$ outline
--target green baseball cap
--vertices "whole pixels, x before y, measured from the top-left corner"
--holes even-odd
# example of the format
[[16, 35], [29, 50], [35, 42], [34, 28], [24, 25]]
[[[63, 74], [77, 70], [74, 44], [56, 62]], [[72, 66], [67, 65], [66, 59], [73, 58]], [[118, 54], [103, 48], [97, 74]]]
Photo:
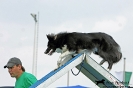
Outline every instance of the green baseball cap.
[[4, 68], [13, 67], [15, 65], [22, 65], [21, 60], [18, 58], [15, 57], [11, 58], [8, 62], [4, 67]]

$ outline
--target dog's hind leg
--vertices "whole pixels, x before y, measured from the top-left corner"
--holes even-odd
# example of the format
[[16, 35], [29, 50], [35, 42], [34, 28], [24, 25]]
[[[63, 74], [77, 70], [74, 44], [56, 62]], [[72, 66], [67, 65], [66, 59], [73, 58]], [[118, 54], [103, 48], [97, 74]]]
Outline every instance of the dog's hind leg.
[[110, 71], [112, 69], [113, 63], [112, 61], [108, 62], [109, 66], [108, 64], [108, 70]]
[[[98, 64], [101, 65], [106, 61], [104, 59]], [[107, 70], [110, 71], [110, 69]]]
[[102, 65], [105, 61], [104, 59], [98, 64]]
[[[109, 61], [107, 61], [108, 63], [109, 64], [107, 69], [110, 71], [112, 68], [113, 62]], [[101, 65], [106, 61], [104, 59], [98, 64]]]

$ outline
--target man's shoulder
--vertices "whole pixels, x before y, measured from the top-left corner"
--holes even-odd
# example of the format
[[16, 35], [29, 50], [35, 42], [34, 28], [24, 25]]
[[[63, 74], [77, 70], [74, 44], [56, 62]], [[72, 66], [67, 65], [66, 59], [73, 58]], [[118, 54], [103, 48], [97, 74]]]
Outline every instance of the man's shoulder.
[[25, 75], [34, 75], [28, 72], [24, 72]]
[[26, 85], [30, 86], [36, 82], [37, 82], [37, 78], [32, 74], [27, 72], [24, 73], [24, 78], [23, 78], [25, 85]]
[[26, 72], [24, 72], [25, 77], [35, 77], [33, 74]]
[[16, 82], [15, 86], [18, 88], [29, 88], [29, 86], [30, 86], [36, 82], [37, 81], [36, 77], [32, 74], [27, 72], [23, 72], [21, 79]]

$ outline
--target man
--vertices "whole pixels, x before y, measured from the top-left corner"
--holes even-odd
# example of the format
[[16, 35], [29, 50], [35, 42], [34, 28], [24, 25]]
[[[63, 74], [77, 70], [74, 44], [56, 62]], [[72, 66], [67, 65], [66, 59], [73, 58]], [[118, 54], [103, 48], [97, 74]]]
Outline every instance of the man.
[[4, 68], [8, 68], [8, 71], [11, 76], [11, 77], [15, 77], [16, 78], [15, 87], [16, 88], [28, 88], [37, 81], [36, 77], [33, 75], [29, 73], [25, 72], [25, 69], [22, 65], [22, 63], [20, 59], [15, 57], [11, 58], [8, 62], [4, 67]]

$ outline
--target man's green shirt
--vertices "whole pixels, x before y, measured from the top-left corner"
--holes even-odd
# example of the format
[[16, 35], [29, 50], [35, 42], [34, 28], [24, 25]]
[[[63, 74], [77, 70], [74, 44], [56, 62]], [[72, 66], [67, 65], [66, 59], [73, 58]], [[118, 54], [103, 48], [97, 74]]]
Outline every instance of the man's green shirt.
[[23, 72], [21, 76], [17, 79], [15, 84], [15, 88], [28, 88], [37, 81], [36, 77], [33, 75], [29, 73], [25, 72]]

